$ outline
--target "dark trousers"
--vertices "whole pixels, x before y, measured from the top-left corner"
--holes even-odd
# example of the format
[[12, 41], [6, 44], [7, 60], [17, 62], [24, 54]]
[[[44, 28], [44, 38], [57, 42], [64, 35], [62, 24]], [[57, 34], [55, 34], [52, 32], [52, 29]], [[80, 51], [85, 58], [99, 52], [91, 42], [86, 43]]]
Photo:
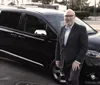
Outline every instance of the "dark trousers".
[[80, 73], [82, 66], [81, 64], [80, 66], [80, 70], [73, 71], [72, 69], [72, 65], [68, 65], [64, 64], [64, 66], [63, 70], [65, 74], [67, 84], [65, 85], [79, 85], [79, 79]]

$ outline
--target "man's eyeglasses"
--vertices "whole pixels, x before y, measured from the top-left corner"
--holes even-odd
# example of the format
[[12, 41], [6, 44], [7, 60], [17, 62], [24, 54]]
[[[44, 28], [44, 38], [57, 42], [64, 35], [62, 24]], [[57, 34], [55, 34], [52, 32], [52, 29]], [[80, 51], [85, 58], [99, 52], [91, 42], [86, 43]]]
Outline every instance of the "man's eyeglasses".
[[75, 15], [65, 15], [65, 17], [73, 17]]

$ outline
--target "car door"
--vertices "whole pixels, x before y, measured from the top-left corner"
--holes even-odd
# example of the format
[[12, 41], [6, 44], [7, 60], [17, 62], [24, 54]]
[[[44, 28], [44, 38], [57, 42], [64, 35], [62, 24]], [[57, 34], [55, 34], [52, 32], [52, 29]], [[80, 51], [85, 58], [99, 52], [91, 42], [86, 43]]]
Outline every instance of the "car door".
[[1, 10], [0, 21], [0, 40], [1, 38], [0, 45], [0, 51], [6, 52], [6, 53], [10, 52], [11, 53], [15, 51], [14, 45], [15, 47], [14, 43], [15, 45], [14, 40], [17, 36], [18, 37], [16, 33], [15, 32], [16, 29], [18, 29], [20, 22], [21, 17], [21, 13], [19, 13], [7, 10], [3, 10], [2, 12]]
[[[56, 41], [55, 39], [51, 39], [50, 37], [51, 35], [49, 36], [48, 32], [49, 30], [53, 36], [56, 36], [54, 32], [52, 30], [51, 32], [49, 27], [43, 20], [43, 19], [37, 16], [32, 14], [33, 15], [26, 14], [24, 17], [23, 23], [24, 22], [22, 27], [24, 28], [24, 32], [21, 34], [18, 35], [20, 36], [18, 42], [19, 40], [19, 44], [16, 44], [16, 48], [17, 46], [20, 50], [21, 56], [32, 62], [43, 66], [44, 63], [46, 66], [47, 62], [50, 63], [54, 58], [55, 45]], [[20, 47], [19, 45], [20, 43]]]

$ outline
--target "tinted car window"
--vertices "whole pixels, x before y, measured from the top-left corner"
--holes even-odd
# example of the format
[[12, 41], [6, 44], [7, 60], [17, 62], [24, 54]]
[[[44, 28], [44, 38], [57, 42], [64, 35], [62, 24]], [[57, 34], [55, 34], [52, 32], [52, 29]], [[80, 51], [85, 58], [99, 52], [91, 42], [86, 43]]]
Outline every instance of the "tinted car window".
[[94, 33], [97, 32], [93, 30], [92, 27], [91, 27], [87, 24], [78, 18], [76, 16], [75, 22], [78, 24], [82, 25], [86, 27], [88, 33]]
[[16, 29], [18, 28], [20, 18], [21, 14], [19, 13], [14, 12], [10, 12], [2, 11], [0, 17], [0, 25], [3, 26]]
[[52, 24], [54, 28], [55, 28], [59, 27], [57, 26], [57, 22], [56, 15], [46, 15], [47, 20]]
[[[58, 33], [60, 32], [62, 26], [64, 26], [64, 17], [63, 13], [61, 14], [57, 14], [53, 15], [49, 14], [45, 15], [46, 19], [52, 24]], [[91, 28], [93, 27], [91, 27], [84, 22], [78, 18], [76, 16], [75, 22], [78, 24], [85, 26], [87, 30], [87, 33], [95, 33], [96, 31]]]
[[45, 24], [42, 22], [44, 21], [42, 21], [36, 17], [35, 16], [27, 15], [26, 16], [26, 22], [25, 31], [31, 33], [35, 34], [33, 33], [37, 30], [39, 30], [44, 29], [45, 31]]

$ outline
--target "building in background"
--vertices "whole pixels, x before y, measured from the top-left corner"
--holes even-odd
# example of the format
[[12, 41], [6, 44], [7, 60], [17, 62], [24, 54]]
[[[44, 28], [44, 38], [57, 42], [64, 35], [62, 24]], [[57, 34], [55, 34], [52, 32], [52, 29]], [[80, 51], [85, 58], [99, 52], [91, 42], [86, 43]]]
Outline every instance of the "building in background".
[[7, 5], [11, 3], [18, 5], [23, 4], [29, 3], [33, 0], [0, 0], [0, 5]]

